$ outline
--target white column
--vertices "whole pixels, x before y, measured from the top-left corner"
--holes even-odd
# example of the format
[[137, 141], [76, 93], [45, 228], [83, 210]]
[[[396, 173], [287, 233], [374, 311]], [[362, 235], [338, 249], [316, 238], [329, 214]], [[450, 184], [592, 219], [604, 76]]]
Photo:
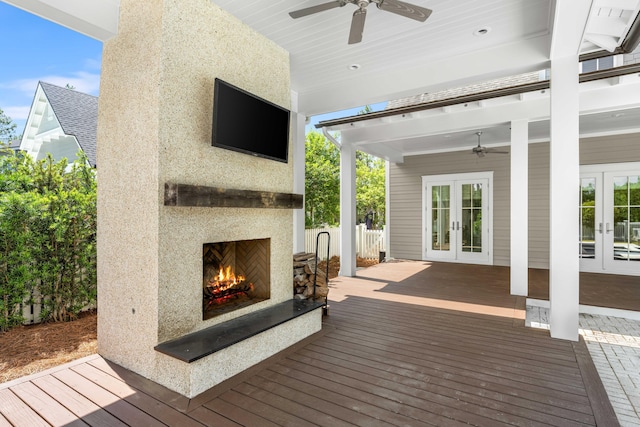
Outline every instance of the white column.
[[352, 277], [356, 275], [356, 262], [355, 258], [356, 254], [355, 229], [356, 221], [356, 199], [355, 186], [356, 178], [356, 161], [355, 148], [349, 144], [343, 142], [340, 148], [340, 253], [340, 276], [348, 276]]
[[[293, 166], [293, 193], [298, 194], [305, 194], [305, 142], [306, 138], [305, 131], [305, 125], [306, 117], [301, 114], [292, 112], [291, 116], [292, 122], [291, 128], [292, 130], [292, 136], [293, 152], [292, 156]], [[305, 251], [305, 209], [303, 203], [303, 208], [293, 210], [293, 252], [296, 253]]]
[[511, 207], [510, 218], [510, 291], [512, 295], [527, 296], [528, 292], [528, 120], [516, 120], [511, 122], [511, 177], [510, 200]]
[[579, 221], [577, 213], [579, 201], [579, 94], [578, 54], [552, 59], [551, 64], [550, 183], [550, 327], [551, 337], [578, 341], [579, 277], [579, 261], [577, 251]]
[[390, 170], [390, 162], [386, 160], [385, 165], [385, 228], [384, 226], [385, 237], [384, 235], [385, 243], [386, 259], [391, 259], [390, 229]]

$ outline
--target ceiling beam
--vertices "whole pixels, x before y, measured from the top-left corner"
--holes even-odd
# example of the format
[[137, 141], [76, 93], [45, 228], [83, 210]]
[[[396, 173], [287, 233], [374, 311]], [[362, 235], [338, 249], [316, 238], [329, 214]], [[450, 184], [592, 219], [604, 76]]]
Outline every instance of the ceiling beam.
[[553, 28], [553, 35], [550, 55], [551, 61], [555, 58], [564, 58], [570, 56], [579, 54], [582, 40], [584, 35], [592, 4], [592, 1], [556, 0], [555, 5]]
[[119, 15], [119, 1], [115, 0], [2, 0], [16, 7], [90, 37], [104, 42], [117, 34]]

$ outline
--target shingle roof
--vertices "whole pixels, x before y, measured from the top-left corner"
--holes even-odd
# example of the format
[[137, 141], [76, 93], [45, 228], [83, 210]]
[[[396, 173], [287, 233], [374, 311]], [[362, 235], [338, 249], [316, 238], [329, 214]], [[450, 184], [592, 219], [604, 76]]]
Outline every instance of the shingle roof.
[[43, 82], [39, 82], [65, 134], [75, 136], [81, 148], [87, 156], [91, 166], [96, 167], [96, 143], [98, 108], [98, 97]]
[[471, 94], [475, 94], [503, 88], [515, 86], [540, 81], [539, 72], [536, 71], [508, 77], [491, 80], [471, 85], [444, 90], [433, 93], [426, 93], [405, 98], [389, 101], [385, 109], [391, 109], [421, 104], [425, 104], [445, 99], [458, 97]]

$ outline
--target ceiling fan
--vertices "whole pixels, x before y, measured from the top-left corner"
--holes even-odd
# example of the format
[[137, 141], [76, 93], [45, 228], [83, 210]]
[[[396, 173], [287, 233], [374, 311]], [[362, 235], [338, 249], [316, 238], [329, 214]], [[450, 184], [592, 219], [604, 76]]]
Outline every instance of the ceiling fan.
[[330, 2], [298, 10], [289, 13], [290, 16], [295, 19], [338, 7], [342, 7], [349, 3], [356, 5], [358, 8], [353, 14], [348, 44], [353, 44], [361, 42], [363, 33], [367, 9], [367, 6], [371, 3], [375, 3], [378, 9], [396, 14], [422, 22], [426, 21], [432, 12], [430, 9], [418, 6], [398, 0], [335, 0]]
[[508, 151], [504, 151], [497, 149], [492, 148], [488, 148], [484, 146], [481, 146], [480, 142], [481, 134], [482, 136], [482, 131], [477, 131], [476, 134], [478, 138], [478, 142], [477, 146], [472, 148], [472, 153], [476, 154], [479, 157], [484, 157], [486, 153], [487, 154], [489, 153], [504, 154], [509, 154], [509, 152]]

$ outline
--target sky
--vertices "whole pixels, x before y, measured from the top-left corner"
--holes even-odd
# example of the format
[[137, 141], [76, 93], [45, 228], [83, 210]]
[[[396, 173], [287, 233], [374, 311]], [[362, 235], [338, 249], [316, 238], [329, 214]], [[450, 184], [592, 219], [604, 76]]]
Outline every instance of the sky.
[[0, 67], [0, 108], [17, 124], [16, 133], [22, 135], [27, 116], [36, 91], [38, 80], [61, 86], [72, 85], [79, 91], [97, 96], [99, 92], [99, 85], [102, 49], [102, 42], [93, 39], [23, 11], [0, 1], [0, 35], [3, 63]]
[[[6, 4], [0, 0], [0, 39], [2, 43], [1, 50], [4, 64], [0, 65], [0, 107], [13, 121], [17, 126], [16, 131], [18, 135], [22, 134], [36, 90], [38, 81], [42, 81], [64, 87], [68, 84], [81, 92], [98, 96], [99, 89], [102, 47], [101, 42]], [[359, 107], [348, 110], [320, 115], [312, 117], [306, 127], [307, 132], [315, 129], [314, 125], [320, 121], [349, 116], [358, 114], [364, 107]], [[374, 112], [383, 109], [386, 103], [371, 105]]]

